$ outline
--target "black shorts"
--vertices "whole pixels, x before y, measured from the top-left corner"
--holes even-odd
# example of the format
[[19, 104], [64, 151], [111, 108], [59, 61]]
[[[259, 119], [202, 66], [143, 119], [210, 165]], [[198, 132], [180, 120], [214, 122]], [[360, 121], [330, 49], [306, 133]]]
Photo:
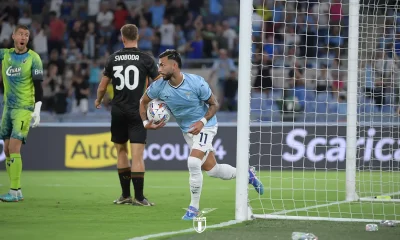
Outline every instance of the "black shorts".
[[126, 143], [129, 139], [130, 143], [139, 143], [146, 144], [147, 132], [143, 125], [143, 123], [139, 115], [139, 110], [135, 111], [124, 112], [119, 107], [112, 106], [111, 113], [111, 141], [115, 143], [121, 144]]

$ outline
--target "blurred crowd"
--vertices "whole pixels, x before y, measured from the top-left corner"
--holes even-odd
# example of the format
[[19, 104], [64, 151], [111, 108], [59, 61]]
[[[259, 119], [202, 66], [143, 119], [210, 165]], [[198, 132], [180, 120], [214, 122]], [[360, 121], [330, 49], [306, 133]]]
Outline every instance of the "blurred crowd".
[[[347, 67], [349, 23], [349, 1], [335, 0], [261, 1], [255, 0], [255, 10], [253, 14], [253, 61], [258, 67], [253, 85], [252, 102], [251, 108], [256, 116], [268, 115], [272, 112], [279, 111], [291, 113], [296, 112], [308, 114], [330, 114], [334, 113], [345, 116], [347, 112], [347, 87], [348, 71]], [[360, 8], [360, 36], [358, 50], [359, 56], [358, 113], [364, 114], [385, 113], [392, 114], [397, 112], [400, 80], [399, 70], [400, 42], [400, 17], [399, 4], [395, 1], [364, 1]]]
[[[40, 55], [45, 65], [46, 74], [43, 85], [46, 100], [43, 105], [44, 110], [61, 114], [67, 112], [84, 112], [93, 111], [91, 102], [95, 95], [96, 88], [100, 78], [105, 59], [112, 53], [123, 47], [119, 30], [125, 23], [132, 23], [138, 25], [140, 38], [137, 46], [155, 57], [168, 48], [177, 48], [185, 59], [218, 59], [221, 52], [225, 52], [229, 58], [236, 58], [238, 53], [237, 34], [239, 5], [237, 0], [152, 0], [148, 1], [134, 0], [117, 1], [113, 0], [49, 0], [21, 1], [3, 1], [1, 5], [0, 24], [0, 47], [6, 48], [13, 47], [11, 36], [14, 26], [19, 23], [29, 26], [31, 33], [31, 40], [29, 46]], [[198, 67], [204, 64], [191, 63], [185, 64], [184, 67]], [[107, 98], [112, 99], [111, 87]], [[211, 65], [210, 60], [206, 67]]]
[[[237, 71], [239, 19], [239, 0], [46, 0], [20, 0], [18, 1], [1, 1], [0, 10], [0, 47], [13, 47], [11, 36], [14, 26], [18, 23], [28, 25], [31, 31], [31, 40], [29, 46], [39, 54], [45, 64], [44, 95], [43, 110], [58, 114], [73, 112], [87, 113], [94, 110], [92, 104], [101, 75], [105, 59], [112, 53], [123, 47], [119, 30], [126, 23], [136, 24], [139, 28], [140, 39], [138, 43], [139, 48], [156, 57], [161, 52], [169, 48], [177, 48], [184, 58], [184, 68], [205, 68], [210, 71], [206, 77], [221, 103], [222, 111], [236, 111], [238, 86]], [[346, 114], [348, 19], [348, 4], [343, 4], [341, 0], [254, 0], [252, 18], [252, 57], [253, 69], [251, 107], [257, 115], [269, 111], [290, 112], [333, 112]], [[365, 101], [371, 100], [379, 109], [392, 100], [386, 99], [384, 94], [394, 88], [381, 79], [397, 79], [398, 59], [400, 52], [399, 28], [395, 27], [400, 20], [396, 11], [383, 11], [388, 16], [385, 29], [372, 56], [360, 66], [365, 68]], [[111, 85], [105, 96], [109, 101], [113, 95]], [[105, 100], [105, 110], [109, 107]]]

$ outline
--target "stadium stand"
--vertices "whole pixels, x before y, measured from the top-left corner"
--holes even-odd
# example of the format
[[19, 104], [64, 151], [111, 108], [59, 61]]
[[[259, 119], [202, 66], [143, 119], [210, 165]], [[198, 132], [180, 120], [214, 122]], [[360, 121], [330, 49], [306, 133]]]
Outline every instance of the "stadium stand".
[[[236, 120], [238, 38], [239, 4], [232, 4], [240, 0], [127, 0], [123, 1], [109, 0], [34, 0], [36, 1], [20, 0], [1, 4], [0, 29], [0, 47], [12, 47], [11, 32], [16, 23], [28, 25], [31, 30], [30, 47], [40, 54], [45, 65], [44, 98], [42, 122], [73, 122], [110, 121], [108, 101], [101, 110], [95, 110], [93, 104], [96, 90], [102, 71], [104, 61], [108, 55], [122, 47], [119, 30], [124, 23], [134, 23], [139, 27], [140, 35], [139, 47], [155, 57], [166, 48], [177, 48], [184, 57], [184, 70], [202, 75], [210, 84], [223, 106], [218, 114], [220, 121], [232, 122]], [[328, 121], [344, 121], [346, 112], [346, 51], [348, 23], [347, 10], [339, 0], [333, 0], [327, 9], [320, 6], [327, 1], [289, 1], [285, 4], [281, 1], [254, 0], [255, 10], [253, 16], [253, 75], [252, 108], [263, 113], [253, 112], [253, 120], [274, 121]], [[383, 50], [381, 58], [397, 59], [400, 52], [399, 41], [394, 33], [400, 33], [400, 29], [383, 27], [385, 32], [374, 31], [375, 36], [368, 39], [381, 39], [379, 43], [366, 42], [364, 48], [372, 45]], [[393, 104], [397, 99], [374, 96], [360, 98], [360, 112], [373, 114], [382, 111], [393, 115], [397, 111]], [[285, 109], [285, 100], [293, 96], [299, 102], [299, 108], [292, 110]], [[361, 71], [360, 82], [366, 86], [375, 72], [366, 71]], [[377, 20], [384, 27], [400, 21], [400, 13], [393, 22], [382, 22], [383, 18]], [[393, 61], [394, 78], [398, 79], [399, 61]], [[389, 44], [395, 45], [396, 50], [393, 54], [387, 51]], [[113, 94], [110, 87], [107, 95], [110, 100]], [[329, 20], [323, 18], [326, 13], [332, 14]], [[373, 56], [359, 56], [371, 60]], [[325, 93], [318, 93], [324, 89], [331, 89]], [[374, 58], [379, 61], [378, 53]], [[263, 99], [262, 105], [258, 99]]]

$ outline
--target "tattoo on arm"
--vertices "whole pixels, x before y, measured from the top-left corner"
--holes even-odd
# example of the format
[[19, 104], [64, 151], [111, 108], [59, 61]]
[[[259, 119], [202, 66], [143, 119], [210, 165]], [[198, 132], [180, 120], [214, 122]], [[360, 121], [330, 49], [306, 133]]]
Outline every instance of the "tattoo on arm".
[[212, 93], [210, 97], [207, 101], [207, 103], [209, 106], [208, 110], [204, 117], [205, 117], [208, 122], [214, 115], [215, 115], [219, 108], [219, 104], [214, 95]]

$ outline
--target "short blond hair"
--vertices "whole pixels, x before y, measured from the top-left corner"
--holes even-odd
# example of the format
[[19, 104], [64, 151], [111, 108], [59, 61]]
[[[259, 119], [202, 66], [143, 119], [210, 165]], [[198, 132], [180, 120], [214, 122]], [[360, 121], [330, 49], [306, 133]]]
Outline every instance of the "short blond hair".
[[138, 39], [138, 29], [136, 25], [132, 24], [126, 24], [121, 28], [121, 32], [123, 37], [128, 40], [134, 41]]

